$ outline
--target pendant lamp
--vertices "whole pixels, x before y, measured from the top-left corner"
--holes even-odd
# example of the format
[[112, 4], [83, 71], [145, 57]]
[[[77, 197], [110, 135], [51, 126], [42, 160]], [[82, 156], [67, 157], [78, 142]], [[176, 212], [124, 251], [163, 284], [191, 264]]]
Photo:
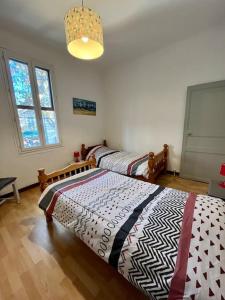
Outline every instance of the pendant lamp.
[[82, 6], [78, 7], [71, 8], [67, 13], [64, 20], [65, 22], [65, 27], [67, 46], [68, 52], [73, 56], [79, 59], [88, 60], [92, 60], [101, 57], [104, 52], [103, 35], [103, 31], [102, 24], [100, 16], [96, 14], [93, 10], [84, 6], [82, 0]]

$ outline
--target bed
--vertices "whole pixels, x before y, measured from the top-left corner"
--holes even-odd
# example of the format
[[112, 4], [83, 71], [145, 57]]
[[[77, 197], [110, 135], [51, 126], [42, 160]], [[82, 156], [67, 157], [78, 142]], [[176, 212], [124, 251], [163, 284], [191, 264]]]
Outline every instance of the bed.
[[77, 236], [100, 257], [114, 268], [131, 283], [152, 299], [167, 299], [171, 300], [192, 299], [200, 300], [213, 299], [225, 300], [225, 203], [220, 199], [184, 192], [138, 180], [113, 172], [95, 167], [95, 161], [92, 157], [88, 162], [74, 164], [62, 170], [46, 174], [44, 169], [39, 170], [39, 179], [42, 192], [38, 206], [44, 211], [48, 222], [52, 221], [52, 217]]
[[155, 183], [158, 176], [167, 170], [168, 152], [168, 145], [164, 144], [162, 151], [157, 154], [151, 152], [148, 154], [142, 155], [134, 153], [116, 150], [107, 147], [107, 143], [105, 139], [102, 145], [99, 145], [87, 147], [82, 143], [81, 150], [81, 156], [82, 160], [89, 160], [90, 156], [95, 155], [98, 167], [119, 173], [123, 175], [126, 175], [152, 183]]

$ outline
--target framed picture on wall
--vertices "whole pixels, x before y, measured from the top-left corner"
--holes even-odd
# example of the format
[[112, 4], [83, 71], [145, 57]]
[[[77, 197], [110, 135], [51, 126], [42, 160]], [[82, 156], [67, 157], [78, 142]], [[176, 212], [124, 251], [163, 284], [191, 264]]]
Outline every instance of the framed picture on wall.
[[75, 98], [73, 98], [73, 113], [77, 115], [85, 115], [96, 116], [96, 102], [83, 99]]

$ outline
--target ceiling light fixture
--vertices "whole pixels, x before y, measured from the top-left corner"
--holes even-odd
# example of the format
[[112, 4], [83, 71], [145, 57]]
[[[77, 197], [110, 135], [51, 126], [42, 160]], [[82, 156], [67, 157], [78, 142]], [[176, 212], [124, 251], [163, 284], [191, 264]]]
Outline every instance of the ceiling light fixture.
[[104, 52], [103, 35], [103, 31], [101, 19], [93, 10], [84, 6], [82, 0], [82, 7], [77, 7], [71, 8], [67, 13], [64, 20], [65, 22], [65, 28], [68, 52], [73, 56], [80, 59], [87, 60], [97, 59], [97, 58], [101, 57]]

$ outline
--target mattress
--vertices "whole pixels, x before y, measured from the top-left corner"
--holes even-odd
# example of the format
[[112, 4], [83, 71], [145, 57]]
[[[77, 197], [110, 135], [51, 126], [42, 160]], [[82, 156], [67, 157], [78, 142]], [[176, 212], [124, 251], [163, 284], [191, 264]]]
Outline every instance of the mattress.
[[119, 173], [119, 174], [131, 176], [144, 176], [146, 179], [148, 176], [148, 154], [139, 154], [135, 153], [116, 150], [111, 149], [102, 145], [98, 145], [91, 150], [87, 155], [86, 160], [90, 159], [91, 155], [95, 155], [97, 166], [98, 167]]

